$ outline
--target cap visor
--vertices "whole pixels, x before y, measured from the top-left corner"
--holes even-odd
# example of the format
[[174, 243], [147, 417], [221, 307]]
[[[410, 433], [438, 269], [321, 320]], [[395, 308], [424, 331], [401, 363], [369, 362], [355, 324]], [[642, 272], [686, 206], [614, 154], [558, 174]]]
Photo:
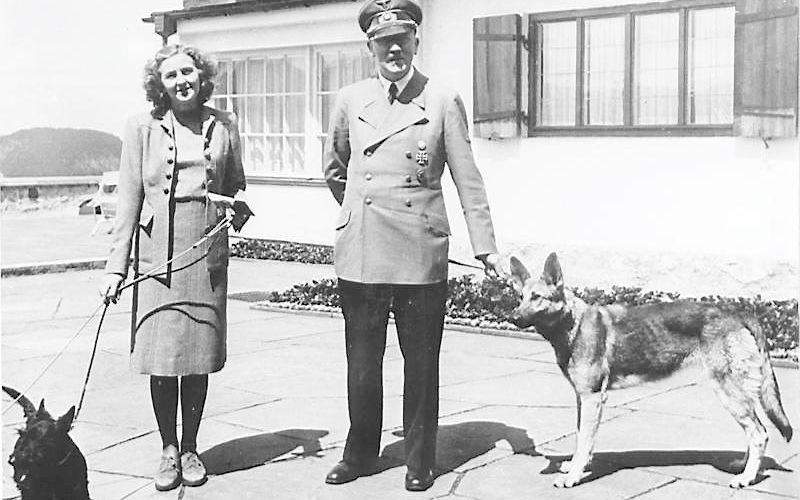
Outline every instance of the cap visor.
[[374, 32], [370, 34], [369, 38], [374, 39], [386, 37], [394, 35], [409, 33], [413, 33], [415, 31], [413, 27], [410, 26], [406, 23], [387, 24], [379, 27]]

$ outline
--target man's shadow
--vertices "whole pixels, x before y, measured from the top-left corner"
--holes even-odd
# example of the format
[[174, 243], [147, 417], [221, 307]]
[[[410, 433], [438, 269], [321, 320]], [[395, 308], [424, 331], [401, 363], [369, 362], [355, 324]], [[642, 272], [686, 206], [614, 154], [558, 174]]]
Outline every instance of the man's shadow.
[[301, 448], [297, 456], [317, 456], [321, 449], [320, 439], [328, 434], [328, 430], [304, 429], [288, 429], [271, 433], [265, 433], [236, 439], [216, 445], [200, 454], [209, 474], [218, 475], [236, 471], [244, 470], [259, 466], [295, 450]]
[[[509, 444], [513, 453], [540, 456], [535, 450], [535, 444], [524, 429], [510, 427], [500, 422], [488, 421], [471, 421], [452, 425], [440, 425], [438, 429], [437, 442], [436, 464], [434, 474], [438, 476], [456, 469], [473, 459], [485, 454], [495, 448], [498, 442], [505, 441]], [[379, 460], [377, 473], [395, 467], [405, 465], [405, 444], [403, 438], [384, 447]], [[393, 432], [395, 436], [402, 437], [402, 430]]]
[[[591, 474], [581, 480], [581, 483], [592, 481], [625, 469], [633, 469], [651, 467], [700, 465], [709, 465], [720, 471], [733, 475], [741, 472], [744, 464], [744, 452], [727, 450], [636, 450], [617, 452], [599, 452], [594, 454], [591, 466]], [[761, 471], [757, 477], [756, 484], [770, 476], [763, 472], [771, 470], [793, 472], [778, 463], [773, 458], [765, 456], [761, 462]], [[561, 463], [572, 458], [572, 455], [545, 455], [549, 462], [548, 466], [540, 472], [544, 474], [552, 474], [557, 473]]]

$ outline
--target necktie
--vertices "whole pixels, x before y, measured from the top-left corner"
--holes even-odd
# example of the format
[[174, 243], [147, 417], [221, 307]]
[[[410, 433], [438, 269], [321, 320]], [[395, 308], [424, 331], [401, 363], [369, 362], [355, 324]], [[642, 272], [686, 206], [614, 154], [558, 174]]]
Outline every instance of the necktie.
[[388, 98], [390, 104], [393, 104], [397, 97], [397, 85], [393, 82], [389, 85]]

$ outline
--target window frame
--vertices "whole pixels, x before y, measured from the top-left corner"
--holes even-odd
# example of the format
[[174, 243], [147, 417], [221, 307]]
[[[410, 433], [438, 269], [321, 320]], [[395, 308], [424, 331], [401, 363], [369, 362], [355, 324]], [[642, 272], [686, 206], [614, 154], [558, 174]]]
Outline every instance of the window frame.
[[[528, 105], [528, 136], [729, 136], [734, 134], [734, 124], [686, 124], [686, 110], [688, 71], [688, 11], [730, 7], [735, 8], [735, 0], [673, 0], [669, 2], [570, 10], [530, 14], [528, 21], [529, 58]], [[656, 13], [679, 12], [679, 34], [678, 125], [633, 125], [633, 106], [632, 95], [634, 72], [633, 55], [635, 51], [633, 36], [635, 16]], [[583, 101], [585, 48], [583, 39], [585, 20], [623, 16], [625, 20], [625, 72], [623, 94], [623, 125], [583, 125], [584, 106]], [[575, 125], [565, 126], [542, 126], [536, 124], [539, 101], [540, 55], [542, 30], [538, 29], [539, 23], [575, 21], [577, 54], [576, 58]]]
[[[219, 95], [215, 92], [208, 101], [213, 107], [217, 99], [226, 99], [227, 111], [234, 111], [232, 106], [234, 98], [247, 98], [257, 95], [250, 93], [232, 94], [231, 89], [232, 77], [230, 69], [235, 61], [245, 62], [252, 59], [266, 60], [270, 58], [302, 56], [305, 75], [303, 84], [304, 120], [303, 132], [269, 132], [251, 133], [243, 131], [244, 121], [240, 116], [239, 129], [243, 145], [249, 136], [272, 137], [280, 137], [284, 140], [288, 137], [300, 137], [304, 140], [302, 169], [294, 172], [272, 170], [250, 164], [248, 152], [242, 151], [246, 177], [250, 180], [275, 181], [279, 183], [308, 182], [324, 182], [321, 148], [319, 142], [323, 136], [321, 132], [327, 125], [319, 123], [323, 114], [318, 103], [320, 79], [317, 63], [317, 54], [341, 51], [364, 51], [365, 43], [353, 41], [313, 44], [298, 46], [270, 47], [248, 50], [217, 51], [213, 53], [215, 59], [228, 65], [226, 94]], [[273, 93], [257, 94], [261, 97], [271, 97]], [[281, 96], [297, 94], [286, 90]], [[268, 120], [266, 113], [263, 120]], [[245, 73], [244, 80], [248, 81]]]

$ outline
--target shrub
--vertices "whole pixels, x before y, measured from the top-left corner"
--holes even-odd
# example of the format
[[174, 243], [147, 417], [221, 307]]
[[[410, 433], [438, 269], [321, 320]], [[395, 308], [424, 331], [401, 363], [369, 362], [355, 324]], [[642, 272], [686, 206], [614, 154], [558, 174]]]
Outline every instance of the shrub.
[[[501, 280], [483, 280], [471, 274], [448, 280], [449, 293], [446, 305], [447, 322], [486, 328], [517, 329], [505, 320], [519, 302], [518, 296], [508, 282]], [[712, 303], [729, 310], [752, 314], [758, 319], [767, 339], [768, 346], [773, 356], [797, 358], [798, 336], [798, 300], [764, 300], [760, 296], [735, 298], [716, 296], [684, 299]], [[333, 264], [333, 250], [331, 246], [307, 244], [273, 240], [242, 239], [232, 244], [231, 255], [237, 257], [299, 262], [313, 264]], [[324, 279], [308, 283], [295, 285], [290, 290], [269, 293], [269, 301], [278, 304], [289, 304], [302, 309], [315, 309], [334, 310], [340, 308], [335, 279]], [[610, 291], [596, 288], [570, 289], [575, 295], [591, 305], [623, 304], [627, 306], [674, 301], [681, 297], [678, 293], [655, 291], [644, 291], [638, 287], [613, 286]]]

